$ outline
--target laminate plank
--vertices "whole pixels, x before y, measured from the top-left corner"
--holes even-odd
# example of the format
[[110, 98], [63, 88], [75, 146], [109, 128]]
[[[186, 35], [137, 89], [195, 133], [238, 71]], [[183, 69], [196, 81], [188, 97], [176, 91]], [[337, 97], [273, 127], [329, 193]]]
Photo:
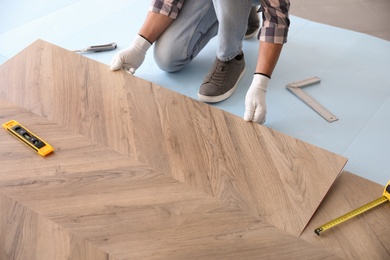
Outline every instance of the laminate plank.
[[[63, 143], [77, 136], [77, 148], [73, 157], [63, 155], [64, 148], [44, 159], [22, 145], [6, 132], [1, 132], [1, 137], [18, 148], [11, 150], [9, 144], [1, 147], [0, 154], [8, 152], [7, 161], [19, 162], [26, 161], [30, 165], [40, 161], [40, 167], [30, 167], [18, 163], [10, 164], [0, 169], [0, 175], [3, 176], [9, 171], [13, 172], [14, 178], [0, 178], [0, 193], [2, 213], [0, 217], [0, 232], [7, 235], [1, 237], [0, 246], [3, 259], [114, 259], [181, 258], [186, 257], [194, 259], [199, 257], [232, 259], [241, 256], [248, 259], [258, 255], [281, 259], [286, 259], [292, 255], [299, 257], [318, 256], [326, 259], [336, 257], [327, 251], [314, 248], [308, 243], [277, 229], [245, 212], [241, 208], [232, 206], [148, 167], [135, 163], [124, 156], [98, 144], [91, 145], [92, 141], [25, 110], [14, 106], [4, 101], [0, 101], [0, 107], [7, 111], [7, 117], [17, 116], [29, 124], [36, 123], [35, 128], [46, 136], [51, 132], [58, 133], [49, 137], [55, 146], [63, 147]], [[69, 165], [66, 171], [58, 171], [58, 165], [65, 162]], [[110, 156], [102, 163], [96, 163], [95, 159], [100, 159], [104, 156]], [[83, 164], [72, 159], [82, 156]], [[82, 146], [89, 148], [90, 154], [83, 151]], [[25, 154], [25, 158], [20, 159], [19, 154]]]
[[[389, 257], [388, 207], [383, 207], [369, 219], [359, 217], [357, 222], [341, 226], [317, 238], [313, 231], [316, 226], [365, 203], [369, 197], [377, 198], [384, 188], [349, 173], [340, 174], [346, 159], [262, 126], [245, 122], [240, 118], [120, 71], [111, 73], [106, 66], [42, 41], [37, 41], [0, 67], [0, 117], [3, 122], [15, 118], [57, 148], [49, 157], [40, 157], [21, 144], [5, 131], [0, 131], [0, 185], [1, 207], [6, 213], [0, 213], [0, 232], [7, 235], [0, 238], [0, 249], [5, 259], [31, 254], [33, 259], [92, 259], [101, 257], [110, 259], [207, 258], [225, 259], [258, 257], [282, 259], [289, 257], [304, 259], [331, 258], [368, 258], [385, 259]], [[52, 240], [56, 240], [52, 249], [45, 253], [38, 249], [49, 247]], [[347, 228], [353, 225], [353, 231], [338, 233]]]
[[327, 250], [345, 259], [390, 259], [390, 227], [389, 225], [390, 203], [387, 202], [330, 229], [325, 231], [319, 236], [313, 233], [315, 228], [366, 204], [382, 196], [384, 187], [378, 184], [348, 172], [343, 172], [329, 192], [303, 233], [301, 238], [319, 247]]
[[[24, 228], [26, 221], [24, 216], [14, 216], [19, 222], [14, 224], [17, 230], [22, 230], [32, 241], [17, 241], [21, 244], [28, 243], [31, 248], [25, 249], [26, 254], [30, 254], [30, 259], [51, 259], [49, 254], [39, 254], [37, 258], [31, 257], [31, 253], [50, 246], [52, 239], [58, 239], [64, 248], [56, 254], [54, 259], [67, 259], [68, 254], [76, 252], [82, 255], [80, 259], [95, 259], [88, 256], [102, 251], [114, 259], [145, 259], [152, 258], [167, 259], [198, 258], [233, 259], [237, 257], [250, 259], [256, 256], [278, 259], [286, 259], [292, 256], [307, 258], [309, 257], [336, 258], [326, 251], [317, 249], [295, 237], [287, 234], [253, 217], [249, 216], [239, 208], [234, 208], [215, 199], [207, 198], [185, 185], [160, 174], [145, 178], [132, 178], [128, 181], [121, 175], [116, 182], [111, 172], [97, 173], [93, 172], [57, 177], [38, 177], [15, 187], [3, 187], [2, 192], [18, 201], [17, 205], [31, 211], [38, 216], [34, 222], [28, 223], [27, 227], [37, 232], [43, 231], [38, 243], [32, 239], [38, 235]], [[61, 232], [70, 233], [81, 243], [76, 250], [70, 241]], [[54, 225], [58, 238], [52, 238], [53, 232], [46, 231]], [[17, 260], [25, 252], [13, 247], [12, 253], [18, 252]], [[83, 252], [90, 247], [97, 249], [86, 256]], [[118, 191], [118, 181], [129, 188]], [[12, 207], [17, 203], [7, 203], [3, 208]], [[27, 237], [17, 234], [8, 237]], [[72, 194], [70, 197], [68, 188], [72, 186]], [[8, 224], [5, 232], [13, 228]], [[69, 259], [78, 259], [74, 254]], [[42, 229], [40, 222], [45, 223]], [[59, 252], [65, 252], [63, 257]], [[106, 179], [101, 175], [107, 175]], [[11, 222], [9, 217], [7, 223]]]
[[11, 182], [17, 180], [35, 177], [53, 176], [67, 174], [77, 174], [84, 171], [101, 170], [110, 169], [114, 165], [120, 162], [126, 161], [126, 166], [140, 166], [139, 162], [128, 157], [111, 150], [108, 150], [106, 146], [93, 142], [79, 134], [70, 131], [48, 120], [16, 106], [0, 98], [1, 116], [2, 123], [10, 120], [15, 119], [39, 136], [54, 147], [54, 152], [45, 157], [41, 157], [35, 152], [20, 142], [5, 130], [0, 130], [0, 137], [2, 144], [0, 147], [0, 163], [1, 167], [0, 172], [0, 186], [7, 181]]
[[338, 257], [322, 249], [317, 248], [304, 241], [247, 214], [238, 208], [212, 203], [200, 205], [195, 214], [193, 214], [166, 240], [162, 246], [157, 249], [149, 259], [338, 259]]
[[325, 258], [334, 259], [338, 256], [347, 259], [385, 259], [389, 257], [389, 231], [387, 221], [390, 207], [382, 207], [359, 218], [359, 222], [348, 222], [318, 237], [312, 232], [316, 226], [380, 196], [383, 190], [382, 186], [345, 172], [339, 177], [300, 239], [272, 226], [264, 216], [255, 217], [233, 203], [224, 203], [204, 193], [193, 190], [188, 186], [103, 146], [48, 120], [0, 99], [2, 121], [17, 118], [58, 148], [51, 156], [44, 158], [35, 154], [5, 131], [0, 131], [1, 144], [0, 149], [0, 194], [1, 198], [0, 233], [7, 236], [0, 236], [0, 249], [4, 259], [40, 259], [102, 259], [166, 258], [175, 259], [189, 258], [228, 259], [261, 257], [280, 259], [293, 257], [302, 259]]
[[20, 259], [54, 259], [105, 260], [110, 259], [107, 253], [99, 249], [95, 246], [76, 236], [60, 226], [49, 220], [42, 217], [36, 212], [12, 199], [0, 192], [0, 206], [1, 210], [0, 221], [0, 230], [2, 235], [0, 237], [0, 259], [6, 260], [11, 259], [15, 260]]
[[233, 205], [237, 205], [254, 216], [264, 217], [272, 224], [294, 235], [299, 235], [302, 231], [345, 164], [346, 159], [259, 125], [250, 124], [237, 117], [200, 102], [196, 101], [120, 71], [112, 73], [106, 66], [42, 41], [37, 41], [0, 67], [0, 96], [13, 103], [61, 125], [111, 149], [162, 172], [203, 192]]
[[[101, 200], [104, 191], [96, 196], [71, 198], [79, 204], [84, 204], [82, 208], [58, 199], [46, 198], [47, 186], [42, 194], [42, 198], [32, 203], [28, 195], [33, 188], [35, 193], [41, 193], [40, 187], [35, 186], [19, 188], [24, 190], [25, 197], [21, 199], [19, 194], [19, 201], [11, 203], [9, 198], [5, 199], [3, 208], [14, 212], [12, 216], [7, 218], [6, 228], [1, 231], [7, 231], [6, 242], [15, 248], [3, 248], [4, 259], [42, 259], [200, 259], [253, 259], [253, 257], [265, 257], [269, 259], [290, 259], [294, 257], [305, 259], [321, 258], [326, 259], [337, 259], [337, 257], [324, 250], [319, 249], [293, 236], [279, 230], [244, 213], [238, 208], [234, 208], [214, 199], [204, 200], [194, 208], [188, 206], [192, 202], [168, 204], [166, 200], [159, 208], [159, 203], [150, 204], [150, 199], [141, 199], [148, 204], [134, 203], [137, 198], [130, 196], [136, 194], [133, 189], [129, 190], [127, 200], [120, 196], [119, 200]], [[61, 211], [47, 215], [45, 205], [55, 202]], [[16, 212], [15, 208], [24, 208], [22, 213]], [[186, 196], [180, 198], [176, 195], [176, 200], [184, 201]], [[10, 242], [7, 238], [14, 238], [19, 240]], [[35, 217], [31, 217], [26, 212], [30, 212]], [[179, 194], [192, 194], [188, 191]], [[160, 191], [162, 196], [169, 194]], [[9, 214], [2, 214], [3, 219]], [[179, 183], [177, 187], [186, 185]], [[14, 193], [6, 191], [6, 195]], [[10, 225], [11, 219], [16, 220]], [[172, 189], [167, 190], [170, 194]]]
[[[187, 186], [161, 174], [157, 176], [152, 173], [143, 177], [132, 177], [123, 169], [123, 174], [117, 174], [113, 176], [113, 172], [98, 173], [87, 173], [72, 177], [68, 176], [55, 178], [33, 179], [18, 186], [19, 189], [3, 187], [5, 194], [37, 213], [44, 219], [48, 219], [70, 232], [79, 238], [84, 240], [110, 255], [122, 259], [129, 259], [135, 257], [145, 257], [149, 255], [158, 247], [162, 240], [166, 239], [197, 207], [203, 199], [203, 194], [189, 190]], [[69, 187], [73, 188], [69, 192]], [[119, 181], [122, 186], [118, 185]]]
[[[167, 236], [196, 209], [201, 202], [213, 198], [167, 176], [103, 146], [57, 125], [32, 113], [0, 100], [0, 105], [6, 112], [5, 121], [11, 117], [16, 117], [28, 125], [34, 125], [30, 130], [47, 137], [58, 150], [49, 156], [43, 158], [27, 148], [5, 131], [0, 131], [1, 138], [7, 140], [6, 145], [0, 147], [0, 154], [7, 154], [7, 158], [1, 157], [3, 161], [0, 170], [0, 182], [3, 211], [1, 215], [0, 234], [8, 234], [1, 240], [0, 247], [5, 259], [23, 259], [26, 255], [30, 255], [29, 259], [90, 259], [104, 251], [103, 260], [109, 256], [113, 259], [124, 259], [149, 256]], [[36, 253], [42, 248], [51, 247], [51, 241], [55, 238], [60, 242], [57, 246], [63, 246], [58, 253]], [[59, 229], [58, 237], [52, 237], [53, 230]], [[71, 148], [75, 148], [72, 154], [65, 152]], [[25, 154], [22, 159], [19, 154]], [[13, 208], [19, 208], [17, 213]]]

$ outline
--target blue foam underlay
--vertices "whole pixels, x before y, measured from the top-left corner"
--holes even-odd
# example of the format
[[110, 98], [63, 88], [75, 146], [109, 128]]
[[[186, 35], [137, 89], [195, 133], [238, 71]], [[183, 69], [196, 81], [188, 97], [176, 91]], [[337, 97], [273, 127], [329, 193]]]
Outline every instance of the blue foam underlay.
[[[345, 157], [349, 159], [345, 169], [375, 182], [385, 185], [390, 180], [390, 115], [390, 79], [388, 75], [390, 66], [390, 42], [372, 36], [314, 22], [292, 16], [288, 42], [284, 47], [267, 92], [267, 120], [265, 126], [277, 130]], [[132, 41], [144, 19], [150, 2], [139, 0], [117, 0], [114, 5], [110, 2], [99, 0], [68, 0], [59, 2], [45, 0], [35, 1], [20, 0], [16, 1], [1, 1], [0, 6], [0, 65], [37, 39], [42, 39], [70, 50], [77, 49], [92, 45], [115, 42], [119, 45], [116, 51], [89, 54], [85, 56], [108, 65], [115, 53], [126, 48]], [[190, 64], [178, 73], [167, 73], [159, 69], [154, 62], [151, 47], [141, 68], [136, 72], [137, 76], [195, 99], [200, 85], [215, 59], [216, 47], [216, 39], [213, 39]], [[241, 117], [244, 112], [244, 98], [251, 81], [255, 67], [259, 41], [255, 38], [244, 41], [243, 48], [246, 61], [246, 74], [240, 82], [234, 94], [228, 99], [214, 106]], [[330, 124], [286, 89], [285, 84], [309, 78], [315, 76], [320, 77], [321, 83], [303, 89], [340, 119]]]
[[57, 10], [68, 6], [78, 1], [79, 0], [63, 0], [59, 1], [45, 0], [36, 0], [32, 1], [20, 0], [2, 0], [0, 3], [0, 34], [24, 24], [29, 22], [37, 18], [44, 16]]
[[5, 57], [0, 55], [0, 64], [4, 63], [7, 59], [8, 60], [9, 59]]

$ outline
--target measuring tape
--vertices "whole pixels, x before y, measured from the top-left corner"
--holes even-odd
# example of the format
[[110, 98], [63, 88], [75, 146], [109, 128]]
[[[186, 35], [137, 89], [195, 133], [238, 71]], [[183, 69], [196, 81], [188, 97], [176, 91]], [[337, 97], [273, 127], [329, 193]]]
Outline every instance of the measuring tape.
[[43, 156], [45, 156], [50, 153], [54, 150], [52, 146], [51, 147], [48, 143], [44, 141], [25, 127], [16, 121], [12, 120], [2, 125], [4, 128], [15, 137], [30, 148], [39, 154]]
[[318, 235], [319, 235], [324, 231], [333, 227], [356, 216], [369, 210], [381, 204], [390, 200], [390, 180], [384, 190], [382, 197], [379, 198], [354, 210], [323, 225], [315, 229], [314, 232]]
[[320, 104], [314, 99], [303, 91], [301, 88], [304, 87], [312, 85], [320, 82], [321, 80], [317, 77], [313, 77], [298, 82], [294, 82], [286, 85], [286, 88], [290, 91], [310, 107], [321, 116], [330, 123], [338, 120], [338, 118], [330, 112], [324, 107]]

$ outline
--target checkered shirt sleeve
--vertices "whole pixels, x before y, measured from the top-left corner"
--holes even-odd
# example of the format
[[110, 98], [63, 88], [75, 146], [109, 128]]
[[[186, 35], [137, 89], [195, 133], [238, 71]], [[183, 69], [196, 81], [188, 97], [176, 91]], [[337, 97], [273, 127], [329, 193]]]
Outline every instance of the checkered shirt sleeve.
[[287, 37], [290, 24], [289, 15], [290, 0], [261, 0], [261, 6], [260, 10], [262, 13], [262, 18], [263, 23], [258, 35], [259, 40], [273, 43], [282, 44], [287, 42]]
[[184, 0], [153, 0], [149, 8], [149, 12], [150, 11], [162, 14], [170, 17], [174, 19], [176, 19], [181, 8], [182, 8]]
[[[289, 15], [290, 0], [260, 0], [261, 4], [260, 12], [262, 12], [263, 23], [258, 35], [259, 41], [265, 41], [269, 42], [282, 44], [287, 42], [287, 36], [290, 24]], [[152, 0], [149, 10], [158, 13], [163, 14], [172, 18], [176, 19], [180, 10], [183, 6], [184, 0]]]

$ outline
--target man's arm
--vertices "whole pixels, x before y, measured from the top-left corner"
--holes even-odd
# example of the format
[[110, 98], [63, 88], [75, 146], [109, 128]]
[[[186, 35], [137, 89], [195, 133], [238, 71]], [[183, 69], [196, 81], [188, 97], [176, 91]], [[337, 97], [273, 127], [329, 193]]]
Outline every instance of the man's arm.
[[113, 70], [117, 70], [123, 68], [134, 74], [137, 69], [141, 66], [145, 58], [146, 53], [151, 46], [161, 35], [170, 25], [174, 19], [170, 17], [160, 13], [156, 13], [152, 11], [149, 11], [144, 22], [135, 38], [130, 46], [126, 49], [118, 53], [112, 58], [110, 69]]
[[184, 0], [163, 0], [165, 1], [157, 0], [153, 0], [150, 5], [148, 14], [142, 26], [139, 31], [139, 35], [141, 35], [145, 38], [151, 43], [155, 42], [160, 36], [170, 25], [177, 17], [184, 3]]
[[260, 31], [259, 36], [260, 42], [256, 72], [265, 74], [271, 76], [279, 58], [283, 45], [283, 44], [287, 42], [287, 36], [290, 23], [289, 16], [289, 12], [290, 0], [262, 0], [262, 7], [263, 25]]
[[290, 22], [288, 17], [290, 4], [289, 0], [262, 0], [263, 24], [259, 34], [260, 43], [259, 48], [255, 75], [246, 95], [245, 102], [245, 107], [244, 120], [251, 121], [261, 124], [265, 123], [267, 110], [266, 107], [266, 92], [270, 78], [277, 63], [283, 47], [283, 45], [287, 40], [287, 35]]
[[282, 50], [283, 44], [280, 44], [268, 42], [260, 42], [258, 56], [257, 64], [256, 69], [256, 73], [259, 73], [267, 75], [270, 77], [271, 76], [279, 58], [280, 54]]
[[174, 19], [166, 15], [149, 11], [145, 20], [138, 33], [140, 35], [147, 39], [150, 43], [152, 43], [156, 41], [160, 36], [170, 25], [173, 21]]
[[146, 53], [151, 46], [171, 24], [178, 15], [180, 10], [183, 6], [184, 0], [154, 0], [151, 4], [145, 20], [133, 42], [128, 48], [116, 54], [112, 59], [110, 69], [113, 70], [117, 70], [125, 67], [129, 72], [134, 73], [140, 67], [144, 60]]

